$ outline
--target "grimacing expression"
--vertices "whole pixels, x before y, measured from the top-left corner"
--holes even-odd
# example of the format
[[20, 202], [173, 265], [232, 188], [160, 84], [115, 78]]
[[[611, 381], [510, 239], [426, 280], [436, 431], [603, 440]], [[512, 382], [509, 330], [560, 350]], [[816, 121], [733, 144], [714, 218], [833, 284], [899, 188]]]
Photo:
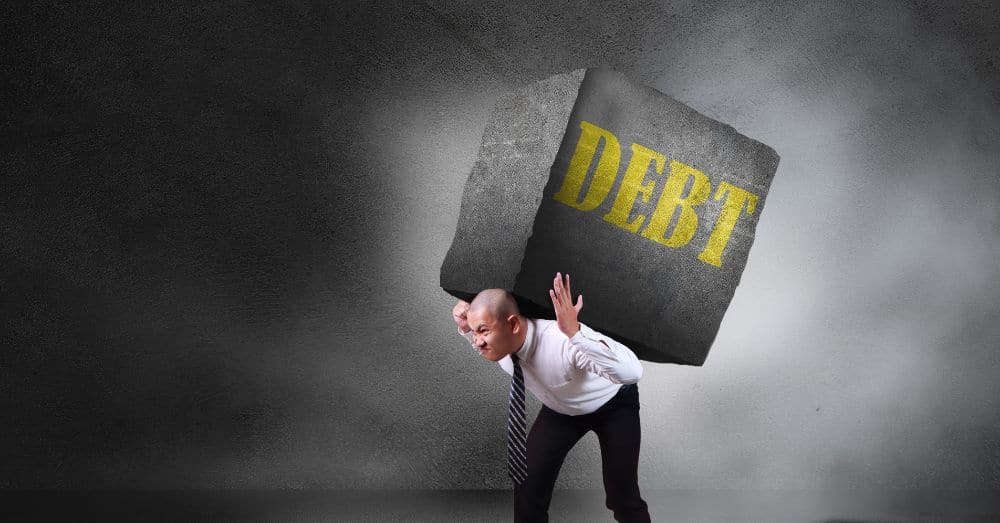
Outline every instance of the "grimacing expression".
[[474, 334], [474, 343], [482, 356], [491, 361], [499, 361], [519, 348], [516, 344], [517, 340], [510, 323], [515, 320], [501, 321], [484, 309], [469, 310], [467, 317], [468, 323]]

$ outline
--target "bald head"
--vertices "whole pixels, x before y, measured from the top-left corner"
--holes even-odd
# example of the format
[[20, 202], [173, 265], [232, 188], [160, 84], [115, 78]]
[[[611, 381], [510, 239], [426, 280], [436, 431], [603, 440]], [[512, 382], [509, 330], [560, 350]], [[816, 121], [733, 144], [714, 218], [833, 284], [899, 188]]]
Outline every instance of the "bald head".
[[487, 289], [480, 292], [471, 302], [467, 312], [468, 323], [474, 334], [474, 344], [485, 358], [492, 361], [497, 361], [519, 350], [525, 342], [528, 324], [526, 318], [520, 315], [516, 301], [510, 293], [503, 289]]
[[495, 319], [503, 320], [512, 315], [519, 315], [519, 310], [515, 300], [509, 292], [503, 289], [496, 288], [483, 290], [470, 302], [469, 312], [478, 311], [485, 312]]

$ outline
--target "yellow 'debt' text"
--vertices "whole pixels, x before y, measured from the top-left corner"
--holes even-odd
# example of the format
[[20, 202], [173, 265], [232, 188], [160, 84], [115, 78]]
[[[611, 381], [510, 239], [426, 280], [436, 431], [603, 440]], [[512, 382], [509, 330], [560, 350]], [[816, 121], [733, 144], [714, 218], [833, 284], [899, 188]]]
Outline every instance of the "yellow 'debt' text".
[[[699, 216], [696, 210], [709, 198], [712, 188], [708, 177], [701, 171], [675, 160], [668, 160], [663, 154], [632, 142], [630, 159], [610, 209], [603, 217], [605, 221], [668, 247], [677, 248], [687, 245], [693, 238], [697, 229]], [[555, 200], [581, 211], [591, 211], [602, 205], [608, 196], [619, 174], [621, 148], [618, 140], [613, 133], [586, 121], [580, 121], [581, 132], [560, 190], [554, 196]], [[758, 200], [758, 196], [722, 180], [715, 189], [714, 200], [725, 200], [707, 241], [697, 259], [716, 267], [721, 267], [722, 257], [736, 223], [745, 208], [747, 215], [753, 214]], [[662, 189], [651, 216], [640, 214], [632, 216], [632, 209], [638, 197], [649, 204], [656, 186], [662, 181]], [[581, 196], [584, 182], [601, 140], [604, 145], [586, 193]], [[657, 177], [650, 180], [645, 179], [651, 166]], [[693, 180], [691, 188], [686, 195], [682, 194], [689, 180]], [[677, 217], [672, 229], [670, 223], [675, 213]], [[664, 168], [667, 172], [664, 180]]]

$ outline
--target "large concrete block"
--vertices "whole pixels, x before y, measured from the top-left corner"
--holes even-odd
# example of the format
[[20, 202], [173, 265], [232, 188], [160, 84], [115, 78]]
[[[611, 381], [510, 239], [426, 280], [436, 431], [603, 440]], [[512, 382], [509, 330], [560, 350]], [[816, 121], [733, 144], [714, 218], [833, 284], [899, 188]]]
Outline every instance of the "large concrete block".
[[756, 228], [779, 158], [773, 149], [703, 115], [660, 92], [607, 69], [582, 69], [546, 79], [499, 98], [485, 131], [478, 158], [465, 187], [456, 235], [441, 268], [441, 287], [450, 294], [468, 300], [482, 289], [496, 287], [512, 290], [526, 315], [554, 318], [547, 292], [557, 271], [571, 274], [574, 295], [585, 295], [580, 320], [630, 346], [642, 360], [697, 365], [704, 362], [743, 271]]

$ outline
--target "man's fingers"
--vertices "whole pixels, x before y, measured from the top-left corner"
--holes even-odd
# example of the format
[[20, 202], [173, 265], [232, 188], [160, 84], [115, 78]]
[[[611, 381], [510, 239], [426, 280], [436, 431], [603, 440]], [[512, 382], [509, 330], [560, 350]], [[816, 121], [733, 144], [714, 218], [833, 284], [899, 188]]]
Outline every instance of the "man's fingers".
[[572, 308], [579, 312], [583, 306], [583, 299], [582, 294], [578, 296], [575, 306], [572, 298], [570, 274], [565, 274], [565, 281], [561, 272], [557, 272], [553, 280], [553, 288], [549, 290], [550, 298], [558, 314], [560, 308]]
[[556, 292], [559, 296], [562, 302], [563, 301], [571, 304], [572, 302], [571, 296], [568, 294], [568, 290], [566, 285], [563, 280], [563, 275], [557, 271], [556, 278]]
[[551, 291], [553, 300], [554, 307], [557, 314], [564, 310], [568, 306], [564, 298], [559, 293], [555, 291]]

